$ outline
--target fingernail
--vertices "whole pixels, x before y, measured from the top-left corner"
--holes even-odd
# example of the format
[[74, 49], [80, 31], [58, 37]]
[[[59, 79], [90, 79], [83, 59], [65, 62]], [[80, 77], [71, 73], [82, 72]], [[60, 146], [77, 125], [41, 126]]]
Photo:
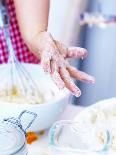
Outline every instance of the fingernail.
[[94, 84], [95, 82], [95, 78], [92, 76], [88, 76], [87, 78], [90, 82]]
[[83, 60], [84, 58], [85, 57], [80, 58]]
[[72, 93], [74, 96], [79, 97], [81, 96], [81, 92], [80, 89], [76, 89], [78, 88], [74, 89], [74, 91]]
[[83, 58], [82, 56], [83, 59], [87, 57], [87, 55], [88, 51], [85, 49], [83, 49]]

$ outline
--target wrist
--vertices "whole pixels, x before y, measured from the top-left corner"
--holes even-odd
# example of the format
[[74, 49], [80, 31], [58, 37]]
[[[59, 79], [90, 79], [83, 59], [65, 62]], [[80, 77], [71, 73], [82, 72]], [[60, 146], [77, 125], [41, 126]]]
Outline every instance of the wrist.
[[51, 34], [48, 32], [46, 31], [48, 30], [42, 30], [44, 31], [40, 31], [35, 35], [30, 35], [30, 34], [23, 36], [24, 41], [30, 50], [34, 52], [33, 53], [41, 55], [40, 54], [41, 52], [47, 39], [50, 38]]
[[42, 31], [38, 33], [35, 38], [37, 46], [37, 49], [40, 51], [42, 51], [48, 46], [52, 43], [53, 43], [53, 38], [50, 32], [46, 31]]

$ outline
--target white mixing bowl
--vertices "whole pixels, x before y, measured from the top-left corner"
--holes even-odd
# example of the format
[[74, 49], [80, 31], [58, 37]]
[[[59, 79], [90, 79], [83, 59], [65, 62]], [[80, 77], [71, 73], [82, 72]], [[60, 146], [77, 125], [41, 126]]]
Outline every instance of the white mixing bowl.
[[[69, 92], [66, 90], [59, 91], [58, 89], [52, 81], [49, 75], [45, 75], [43, 71], [39, 65], [25, 64], [23, 64], [31, 74], [38, 82], [38, 86], [39, 84], [44, 87], [42, 88], [48, 89], [48, 88], [54, 91], [56, 95], [52, 100], [46, 103], [38, 104], [34, 105], [26, 103], [19, 104], [15, 103], [10, 103], [0, 100], [0, 119], [6, 118], [10, 116], [16, 117], [24, 110], [28, 110], [33, 112], [37, 114], [38, 115], [36, 120], [34, 122], [29, 130], [34, 131], [38, 131], [40, 130], [49, 128], [58, 118], [65, 108], [66, 107], [69, 96]], [[28, 124], [31, 118], [29, 116], [24, 116], [22, 119], [22, 123], [24, 127], [25, 128]], [[1, 74], [4, 70], [6, 66], [5, 65], [1, 65], [0, 68], [0, 72]], [[1, 80], [0, 82], [2, 82]]]

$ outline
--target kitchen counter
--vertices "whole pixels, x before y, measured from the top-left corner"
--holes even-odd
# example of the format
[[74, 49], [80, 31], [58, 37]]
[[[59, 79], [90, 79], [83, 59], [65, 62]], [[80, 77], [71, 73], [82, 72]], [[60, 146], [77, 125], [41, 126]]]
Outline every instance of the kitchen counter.
[[[50, 131], [46, 131], [44, 135], [37, 141], [30, 145], [28, 145], [29, 155], [41, 155], [39, 151], [40, 150], [44, 148], [44, 150], [47, 150], [48, 148], [48, 132]], [[70, 120], [72, 119], [83, 110], [83, 107], [73, 105], [69, 104], [65, 110], [64, 112], [59, 119], [60, 120]], [[41, 154], [44, 155], [48, 155], [46, 154]]]

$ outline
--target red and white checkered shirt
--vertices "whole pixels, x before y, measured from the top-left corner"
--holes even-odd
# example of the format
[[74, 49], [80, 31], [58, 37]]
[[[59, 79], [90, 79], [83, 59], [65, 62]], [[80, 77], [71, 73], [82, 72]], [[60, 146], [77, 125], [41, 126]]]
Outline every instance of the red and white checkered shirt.
[[[30, 52], [28, 48], [23, 41], [23, 40], [20, 33], [17, 20], [16, 17], [15, 9], [14, 5], [13, 0], [7, 0], [8, 9], [10, 17], [10, 34], [14, 50], [16, 51], [16, 55], [19, 60], [19, 61], [27, 63], [39, 63], [39, 60], [34, 56], [32, 52]], [[3, 32], [3, 31], [4, 30], [0, 29], [0, 64], [2, 63], [6, 63], [8, 59], [8, 51], [5, 39]]]

